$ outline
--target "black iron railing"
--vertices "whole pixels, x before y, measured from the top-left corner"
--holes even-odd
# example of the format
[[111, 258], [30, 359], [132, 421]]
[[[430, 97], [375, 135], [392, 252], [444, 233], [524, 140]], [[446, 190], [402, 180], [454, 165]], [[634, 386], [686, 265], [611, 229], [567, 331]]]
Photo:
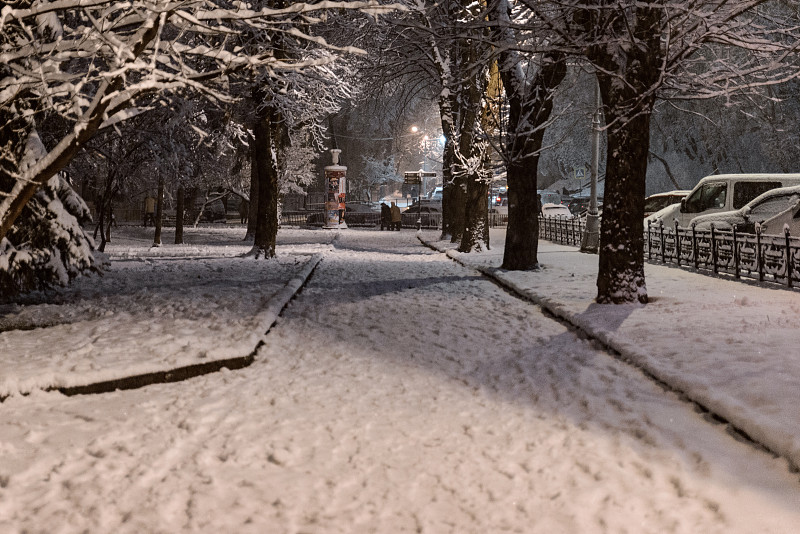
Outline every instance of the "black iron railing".
[[[645, 261], [691, 267], [701, 272], [726, 273], [738, 279], [745, 278], [793, 287], [800, 281], [800, 238], [791, 236], [787, 227], [782, 235], [763, 235], [757, 226], [755, 234], [717, 230], [713, 226], [708, 230], [699, 230], [695, 227], [681, 228], [676, 224], [670, 228], [661, 223], [657, 225], [649, 224], [644, 230], [644, 247]], [[540, 238], [567, 245], [580, 245], [586, 222], [579, 219], [568, 219], [552, 217], [540, 217], [539, 234]]]
[[677, 225], [669, 227], [662, 224], [654, 225], [650, 224], [645, 234], [645, 253], [648, 261], [692, 266], [696, 269], [730, 274], [737, 278], [747, 278], [778, 283], [792, 288], [800, 279], [800, 238], [791, 236], [787, 227], [782, 236], [761, 234], [759, 226], [754, 234], [717, 230], [712, 226], [710, 230], [697, 230], [696, 227], [682, 228]]
[[585, 230], [585, 220], [578, 218], [552, 217], [547, 217], [539, 216], [539, 236], [541, 238], [567, 245], [580, 245], [583, 233]]

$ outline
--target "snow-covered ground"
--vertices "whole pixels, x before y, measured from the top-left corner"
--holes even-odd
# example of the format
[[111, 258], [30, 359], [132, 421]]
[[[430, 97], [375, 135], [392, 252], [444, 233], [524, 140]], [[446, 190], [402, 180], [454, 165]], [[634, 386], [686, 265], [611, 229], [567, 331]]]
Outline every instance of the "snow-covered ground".
[[[188, 238], [195, 244], [150, 249], [143, 229], [122, 229], [108, 247], [113, 267], [104, 277], [81, 280], [73, 287], [0, 309], [0, 383], [7, 398], [0, 406], [0, 532], [532, 532], [539, 533], [661, 532], [792, 533], [800, 522], [800, 479], [785, 462], [733, 437], [681, 398], [526, 301], [513, 296], [474, 270], [420, 244], [415, 232], [280, 230], [278, 261], [245, 260], [240, 229], [194, 230]], [[485, 269], [610, 344], [635, 363], [694, 398], [790, 459], [798, 447], [796, 334], [800, 294], [712, 278], [666, 267], [647, 266], [648, 288], [655, 301], [647, 306], [599, 306], [592, 303], [596, 257], [542, 241], [540, 273], [507, 273], [495, 270], [502, 257], [502, 232], [493, 232], [494, 250], [479, 255], [450, 255]], [[77, 384], [251, 352], [263, 338], [255, 363], [243, 369], [213, 373], [185, 381], [105, 394], [67, 397], [40, 388]], [[308, 282], [264, 336], [286, 299], [310, 273]], [[433, 231], [418, 236], [446, 250]]]

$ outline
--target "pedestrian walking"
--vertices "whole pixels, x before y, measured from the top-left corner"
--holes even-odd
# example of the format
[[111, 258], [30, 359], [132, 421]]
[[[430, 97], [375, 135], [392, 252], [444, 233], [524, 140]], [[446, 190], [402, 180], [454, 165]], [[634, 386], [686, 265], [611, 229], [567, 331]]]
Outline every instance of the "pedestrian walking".
[[401, 213], [400, 208], [392, 201], [390, 210], [391, 216], [391, 223], [392, 229], [397, 231], [401, 230]]
[[380, 229], [382, 232], [385, 227], [388, 231], [392, 229], [391, 220], [391, 211], [389, 206], [383, 201], [380, 206], [381, 210]]

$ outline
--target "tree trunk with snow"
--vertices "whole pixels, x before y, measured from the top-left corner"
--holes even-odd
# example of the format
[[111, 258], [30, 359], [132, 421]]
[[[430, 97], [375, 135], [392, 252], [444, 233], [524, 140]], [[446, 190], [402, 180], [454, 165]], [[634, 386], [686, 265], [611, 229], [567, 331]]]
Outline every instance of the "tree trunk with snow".
[[276, 254], [276, 239], [278, 227], [277, 219], [278, 179], [278, 167], [276, 157], [276, 152], [272, 129], [271, 112], [258, 111], [258, 118], [254, 130], [255, 137], [254, 144], [254, 160], [257, 176], [257, 187], [255, 231], [253, 248], [250, 253], [257, 258], [273, 258]]
[[454, 141], [456, 137], [454, 125], [453, 108], [447, 91], [443, 91], [439, 101], [439, 106], [442, 128], [445, 139], [443, 153], [442, 176], [443, 180], [442, 201], [442, 239], [453, 239], [453, 243], [460, 240], [459, 228], [463, 228], [463, 197], [460, 193], [464, 193], [456, 184], [452, 171], [452, 166], [454, 159], [455, 145]]
[[488, 205], [489, 182], [480, 171], [466, 175], [467, 187], [465, 209], [465, 227], [458, 250], [462, 252], [477, 252], [488, 250], [489, 246]]
[[442, 202], [442, 231], [441, 238], [451, 240], [451, 242], [456, 243], [460, 241], [460, 232], [464, 225], [463, 223], [464, 201], [463, 197], [464, 191], [462, 187], [457, 183], [452, 171], [452, 166], [454, 158], [454, 144], [451, 138], [446, 138], [443, 154], [443, 162], [442, 169], [443, 179]]
[[508, 223], [502, 268], [510, 270], [529, 270], [538, 267], [539, 203], [537, 197], [538, 182], [537, 178], [539, 158], [546, 124], [550, 117], [553, 107], [552, 93], [566, 76], [566, 64], [562, 55], [553, 53], [546, 55], [542, 65], [529, 86], [519, 71], [519, 59], [508, 52], [501, 54], [499, 65], [509, 105], [507, 145]]
[[244, 239], [246, 241], [251, 241], [255, 239], [256, 228], [259, 190], [258, 183], [258, 163], [256, 157], [256, 153], [255, 140], [252, 136], [248, 136], [250, 144], [250, 151], [249, 153], [251, 166], [250, 181], [250, 199], [248, 209], [248, 217], [246, 233]]
[[[485, 143], [478, 138], [481, 131], [480, 117], [481, 106], [485, 93], [485, 69], [481, 69], [475, 80], [465, 79], [460, 83], [459, 105], [460, 127], [458, 133], [457, 151], [455, 155], [454, 174], [465, 186], [465, 199], [464, 226], [458, 251], [463, 252], [481, 251], [488, 249], [489, 241], [488, 218], [488, 181], [484, 167]], [[472, 44], [463, 54], [462, 61], [464, 65], [478, 65], [478, 50]]]
[[610, 44], [589, 46], [587, 56], [598, 68], [598, 80], [607, 124], [608, 151], [604, 197], [603, 216], [600, 233], [600, 240], [597, 303], [609, 303], [648, 302], [644, 270], [644, 244], [643, 229], [645, 186], [650, 137], [650, 120], [663, 65], [663, 53], [660, 30], [663, 14], [661, 8], [635, 7], [633, 26], [620, 15], [611, 21], [611, 26], [619, 36], [633, 30], [632, 38], [636, 46], [620, 47], [610, 40]]

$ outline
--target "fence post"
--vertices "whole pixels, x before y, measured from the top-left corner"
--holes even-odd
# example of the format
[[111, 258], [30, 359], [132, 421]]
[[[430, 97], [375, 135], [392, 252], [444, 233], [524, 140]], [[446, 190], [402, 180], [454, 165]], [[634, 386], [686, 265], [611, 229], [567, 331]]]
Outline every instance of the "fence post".
[[712, 256], [713, 270], [715, 274], [718, 273], [717, 258], [717, 248], [716, 237], [715, 226], [712, 222], [711, 227], [711, 238]]
[[761, 240], [761, 227], [757, 223], [756, 228], [756, 237], [757, 245], [756, 256], [758, 268], [759, 277], [759, 281], [763, 282], [765, 273], [764, 272], [763, 257], [762, 253]]
[[785, 234], [786, 258], [787, 286], [791, 288], [793, 284], [792, 277], [793, 265], [792, 267], [790, 244], [790, 231], [788, 226], [784, 226], [784, 231]]
[[678, 233], [679, 227], [679, 223], [676, 219], [674, 222], [675, 230], [675, 237], [676, 259], [676, 263], [679, 267], [681, 263], [681, 250], [680, 245], [681, 247], [679, 232]]
[[576, 234], [575, 227], [575, 223], [574, 219], [571, 219], [570, 222], [571, 230], [572, 244], [577, 244], [577, 243], [575, 239]]
[[692, 223], [691, 225], [692, 233], [692, 255], [695, 269], [699, 269], [699, 263], [697, 245], [696, 228], [696, 224]]
[[648, 219], [647, 226], [647, 233], [648, 255], [648, 260], [652, 261], [652, 246], [651, 231], [651, 227], [652, 221]]
[[734, 272], [735, 279], [740, 279], [740, 269], [739, 254], [738, 239], [736, 227], [735, 225], [733, 228], [733, 244], [732, 242], [733, 250]]
[[665, 246], [664, 225], [663, 220], [659, 220], [660, 235], [661, 259], [662, 263], [665, 263]]

